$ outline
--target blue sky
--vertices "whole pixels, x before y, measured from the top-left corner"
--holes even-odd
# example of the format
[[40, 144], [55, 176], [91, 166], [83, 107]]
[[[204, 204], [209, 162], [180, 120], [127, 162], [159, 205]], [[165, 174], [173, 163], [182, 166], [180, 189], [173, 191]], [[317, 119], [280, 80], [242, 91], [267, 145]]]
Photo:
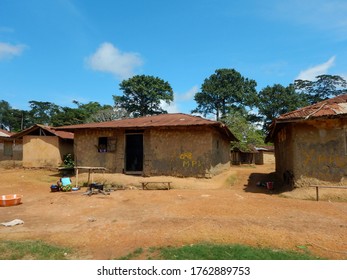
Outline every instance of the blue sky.
[[245, 77], [256, 80], [258, 90], [277, 83], [286, 86], [297, 78], [312, 79], [319, 74], [332, 74], [347, 77], [347, 0], [290, 0], [286, 1], [266, 0], [261, 1], [251, 0], [236, 1], [226, 0], [177, 0], [173, 1], [143, 0], [114, 1], [110, 0], [0, 0], [0, 100], [6, 100], [16, 109], [28, 109], [28, 100], [47, 101], [63, 106], [73, 107], [72, 99], [85, 103], [91, 101], [113, 105], [112, 95], [122, 95], [118, 85], [122, 80], [138, 74], [157, 76], [169, 82], [175, 92], [175, 101], [167, 107], [168, 111], [188, 113], [197, 106], [193, 98], [203, 81], [220, 68], [234, 68]]

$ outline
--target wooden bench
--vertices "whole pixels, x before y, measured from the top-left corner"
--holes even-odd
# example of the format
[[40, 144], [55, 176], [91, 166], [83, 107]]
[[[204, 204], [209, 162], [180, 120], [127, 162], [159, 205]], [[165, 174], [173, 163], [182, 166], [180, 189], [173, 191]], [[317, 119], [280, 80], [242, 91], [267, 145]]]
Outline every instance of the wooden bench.
[[319, 188], [334, 189], [346, 189], [347, 191], [347, 186], [333, 186], [317, 185], [312, 185], [308, 187], [312, 187], [316, 188], [316, 201], [319, 201]]
[[144, 181], [140, 182], [142, 184], [142, 188], [143, 190], [146, 189], [148, 190], [149, 189], [148, 186], [150, 184], [160, 184], [165, 186], [165, 189], [170, 190], [171, 186], [171, 183], [173, 182], [167, 181]]

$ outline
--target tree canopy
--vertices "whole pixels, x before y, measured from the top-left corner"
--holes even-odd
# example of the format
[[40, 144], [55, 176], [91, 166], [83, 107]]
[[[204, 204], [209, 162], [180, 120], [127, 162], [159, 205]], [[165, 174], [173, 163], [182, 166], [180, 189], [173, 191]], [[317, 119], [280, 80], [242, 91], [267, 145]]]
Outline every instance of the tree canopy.
[[342, 94], [347, 91], [347, 83], [345, 79], [340, 76], [336, 75], [330, 75], [326, 74], [324, 75], [320, 75], [315, 78], [317, 79], [313, 81], [303, 80], [295, 80], [294, 83], [295, 90], [300, 93], [306, 95], [307, 101], [310, 105], [324, 100], [328, 98]]
[[30, 100], [29, 103], [31, 109], [30, 112], [30, 116], [32, 124], [37, 124], [50, 125], [51, 123], [51, 119], [54, 115], [59, 114], [60, 110], [59, 106], [53, 103], [49, 102], [43, 102]]
[[248, 117], [241, 112], [237, 110], [232, 110], [228, 116], [223, 119], [224, 122], [233, 133], [240, 142], [235, 141], [231, 142], [231, 148], [237, 148], [245, 152], [250, 150], [252, 146], [264, 145], [264, 136], [261, 130], [254, 124], [248, 121]]
[[205, 79], [201, 87], [201, 91], [195, 94], [194, 99], [198, 105], [197, 108], [192, 111], [192, 113], [200, 113], [206, 116], [210, 114], [216, 115], [216, 120], [219, 120], [227, 115], [231, 109], [236, 109], [241, 111], [245, 111], [246, 107], [252, 107], [256, 105], [257, 101], [256, 82], [251, 79], [245, 78], [238, 72], [234, 69], [217, 69], [209, 78]]
[[[257, 94], [255, 81], [244, 77], [234, 69], [216, 69], [213, 74], [202, 82], [200, 91], [193, 96], [198, 106], [191, 113], [199, 113], [205, 116], [215, 115], [216, 119], [225, 122], [231, 130], [242, 142], [231, 144], [246, 151], [249, 144], [257, 145], [261, 144], [262, 133], [259, 129], [259, 120], [263, 123], [263, 132], [265, 132], [268, 124], [280, 115], [307, 105], [347, 92], [347, 83], [342, 77], [335, 75], [319, 75], [314, 81], [298, 80], [287, 86], [276, 84], [264, 88]], [[82, 103], [77, 101], [72, 101], [76, 108], [60, 106], [50, 102], [43, 102], [33, 100], [29, 101], [30, 110], [22, 110], [14, 109], [6, 100], [0, 100], [0, 128], [15, 132], [25, 129], [35, 124], [58, 126], [78, 124], [89, 122], [109, 121], [126, 117], [135, 117], [167, 113], [163, 107], [164, 103], [170, 104], [174, 99], [173, 91], [169, 83], [157, 77], [144, 75], [138, 75], [123, 81], [119, 85], [123, 92], [122, 96], [113, 96], [115, 106], [103, 105], [97, 102]], [[257, 115], [248, 112], [252, 107], [257, 107]]]
[[109, 121], [126, 118], [127, 117], [129, 116], [128, 112], [124, 109], [120, 108], [115, 108], [111, 107], [99, 111], [94, 114], [91, 115], [87, 120], [87, 122], [104, 122]]
[[14, 109], [7, 101], [1, 100], [0, 103], [0, 128], [3, 129], [11, 131], [19, 131], [30, 126], [31, 124], [31, 118], [29, 112], [24, 110]]
[[123, 92], [123, 96], [113, 96], [116, 108], [120, 108], [124, 109], [134, 117], [154, 115], [168, 112], [163, 109], [161, 103], [164, 102], [169, 104], [174, 100], [173, 91], [169, 83], [157, 77], [142, 75], [138, 75], [123, 81], [120, 84], [120, 88]]
[[1, 100], [0, 103], [0, 129], [4, 129], [11, 126], [12, 118], [11, 113], [11, 109], [12, 109], [10, 105], [7, 101], [3, 100]]
[[50, 125], [57, 126], [80, 124], [88, 122], [92, 116], [103, 110], [113, 108], [109, 105], [101, 105], [100, 103], [92, 101], [87, 103], [82, 103], [75, 100], [72, 102], [78, 107], [76, 108], [64, 107], [60, 107], [57, 113], [51, 116]]
[[289, 86], [285, 87], [279, 84], [274, 84], [276, 85], [266, 87], [259, 92], [258, 97], [259, 98], [257, 108], [258, 106], [258, 112], [262, 117], [264, 124], [264, 130], [271, 121], [276, 118], [280, 115], [307, 105], [306, 95], [295, 92], [294, 86], [291, 83]]
[[62, 107], [50, 102], [33, 101], [29, 101], [30, 110], [22, 110], [14, 109], [7, 101], [1, 100], [0, 103], [0, 128], [16, 132], [27, 128], [35, 124], [40, 124], [52, 126], [57, 126], [79, 124], [89, 121], [98, 121], [98, 118], [93, 119], [93, 116], [98, 115], [100, 111], [109, 110], [113, 110], [113, 107], [109, 105], [101, 105], [97, 102], [89, 102], [84, 104], [77, 101], [73, 102], [78, 108]]

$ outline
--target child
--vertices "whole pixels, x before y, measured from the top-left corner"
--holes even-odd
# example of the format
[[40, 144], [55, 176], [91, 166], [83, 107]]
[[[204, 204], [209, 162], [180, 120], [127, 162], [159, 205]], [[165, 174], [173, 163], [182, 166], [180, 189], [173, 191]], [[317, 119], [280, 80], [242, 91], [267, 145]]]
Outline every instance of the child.
[[70, 178], [65, 175], [63, 175], [63, 176], [57, 183], [59, 190], [62, 191], [66, 192], [67, 191], [71, 191], [72, 189], [72, 183]]

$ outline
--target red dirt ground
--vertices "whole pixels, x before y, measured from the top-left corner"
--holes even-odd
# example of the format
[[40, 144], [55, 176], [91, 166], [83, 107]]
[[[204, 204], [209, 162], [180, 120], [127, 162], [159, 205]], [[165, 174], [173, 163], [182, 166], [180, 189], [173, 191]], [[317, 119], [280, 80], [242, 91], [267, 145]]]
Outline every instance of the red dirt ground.
[[100, 194], [89, 196], [83, 194], [87, 189], [67, 193], [59, 192], [50, 193], [50, 185], [59, 179], [57, 172], [46, 170], [20, 169], [1, 169], [0, 194], [23, 194], [22, 204], [10, 207], [0, 207], [0, 223], [17, 219], [23, 220], [25, 224], [12, 227], [0, 226], [0, 240], [39, 240], [76, 249], [79, 253], [69, 258], [88, 259], [113, 259], [126, 255], [136, 249], [170, 245], [177, 246], [202, 242], [210, 242], [226, 244], [235, 243], [300, 251], [299, 246], [305, 246], [313, 253], [323, 258], [336, 259], [347, 259], [347, 202], [338, 202], [305, 200], [286, 198], [281, 195], [269, 193], [266, 189], [256, 187], [256, 181], [260, 178], [264, 178], [275, 169], [273, 163], [260, 166], [251, 166], [232, 167], [227, 171], [211, 179], [177, 178], [167, 177], [145, 178], [149, 180], [169, 180], [173, 182], [173, 190], [143, 190], [136, 188], [144, 178], [121, 175], [104, 175], [102, 180], [120, 183], [127, 186], [127, 190], [118, 190], [106, 195]]

